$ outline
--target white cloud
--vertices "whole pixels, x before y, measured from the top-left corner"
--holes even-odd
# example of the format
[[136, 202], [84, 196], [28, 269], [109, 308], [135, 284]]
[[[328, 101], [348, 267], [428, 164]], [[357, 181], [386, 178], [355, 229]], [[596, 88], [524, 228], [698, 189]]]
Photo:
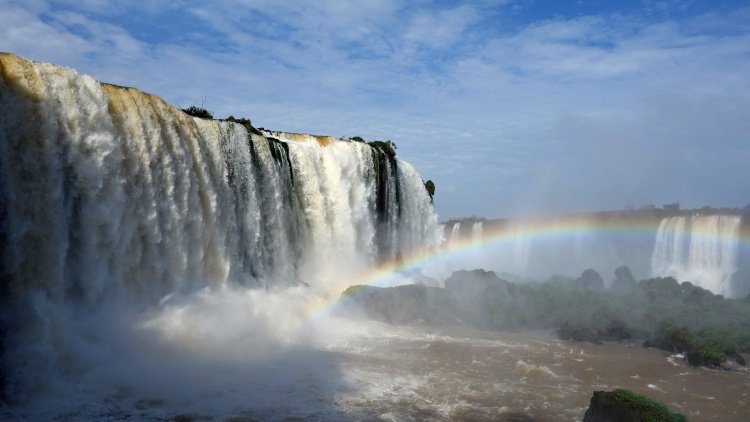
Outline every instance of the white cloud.
[[[0, 49], [73, 67], [105, 81], [138, 87], [184, 107], [205, 96], [209, 107], [218, 115], [246, 115], [259, 125], [278, 129], [395, 140], [400, 154], [437, 183], [439, 211], [449, 215], [472, 214], [500, 215], [518, 208], [561, 206], [602, 208], [649, 202], [678, 192], [690, 198], [668, 198], [683, 202], [724, 201], [715, 205], [730, 205], [750, 195], [750, 170], [720, 164], [748, 161], [750, 92], [750, 12], [744, 10], [695, 16], [686, 20], [658, 20], [614, 14], [553, 19], [502, 26], [494, 20], [498, 15], [511, 20], [513, 3], [487, 14], [487, 3], [437, 8], [391, 1], [353, 2], [278, 2], [269, 0], [237, 2], [185, 3], [179, 20], [162, 22], [181, 31], [181, 38], [160, 39], [134, 24], [140, 19], [170, 18], [171, 2], [152, 2], [148, 7], [130, 4], [114, 11], [97, 0], [88, 3], [42, 2], [0, 4]], [[684, 189], [680, 182], [697, 174], [712, 194]], [[452, 192], [441, 192], [441, 186], [455, 186]]]
[[84, 55], [93, 50], [93, 46], [87, 41], [63, 28], [57, 27], [41, 20], [38, 15], [48, 9], [40, 2], [30, 2], [30, 8], [22, 7], [11, 4], [0, 4], [3, 12], [0, 16], [0, 49], [40, 60], [54, 61], [60, 63], [70, 65], [84, 61]]
[[468, 26], [476, 23], [479, 17], [478, 13], [472, 6], [462, 5], [453, 9], [437, 11], [422, 11], [416, 14], [412, 19], [404, 36], [405, 40], [416, 43], [417, 45], [424, 46], [435, 49], [448, 49], [458, 42]]

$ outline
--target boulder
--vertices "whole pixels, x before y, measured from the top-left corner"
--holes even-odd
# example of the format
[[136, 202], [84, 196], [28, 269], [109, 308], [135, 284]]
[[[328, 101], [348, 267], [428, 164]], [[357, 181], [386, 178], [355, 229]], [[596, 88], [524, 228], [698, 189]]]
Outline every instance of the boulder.
[[656, 401], [628, 390], [619, 389], [611, 392], [595, 391], [591, 399], [589, 407], [584, 416], [583, 422], [632, 422], [649, 421], [672, 422], [684, 422], [688, 419], [681, 414], [671, 412], [666, 406]]

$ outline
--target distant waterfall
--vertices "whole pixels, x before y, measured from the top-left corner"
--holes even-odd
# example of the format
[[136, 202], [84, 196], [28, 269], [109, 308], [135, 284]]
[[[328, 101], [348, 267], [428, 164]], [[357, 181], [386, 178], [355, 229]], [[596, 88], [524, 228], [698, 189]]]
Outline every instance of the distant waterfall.
[[443, 226], [443, 228], [445, 235], [445, 243], [448, 245], [456, 245], [463, 241], [470, 241], [474, 243], [481, 241], [483, 234], [483, 221], [450, 221]]
[[670, 276], [682, 281], [688, 281], [719, 294], [730, 295], [729, 281], [737, 266], [738, 244], [741, 216], [705, 216], [697, 215], [687, 217], [683, 216], [667, 217], [660, 222], [652, 256], [652, 276]]
[[476, 243], [481, 241], [483, 233], [483, 222], [480, 221], [478, 222], [473, 223], [472, 228], [472, 242]]
[[461, 222], [459, 221], [454, 223], [451, 229], [451, 233], [449, 239], [449, 244], [453, 244], [457, 243], [460, 239], [461, 234], [460, 232]]
[[190, 117], [156, 97], [131, 88], [102, 84], [73, 70], [1, 54], [0, 103], [0, 204], [2, 276], [11, 294], [41, 290], [54, 301], [77, 300], [93, 303], [108, 297], [130, 296], [152, 302], [167, 294], [229, 283], [248, 286], [305, 284], [334, 292], [354, 274], [382, 260], [389, 260], [440, 241], [437, 218], [419, 175], [408, 163], [363, 143], [279, 132], [251, 133], [236, 123]]

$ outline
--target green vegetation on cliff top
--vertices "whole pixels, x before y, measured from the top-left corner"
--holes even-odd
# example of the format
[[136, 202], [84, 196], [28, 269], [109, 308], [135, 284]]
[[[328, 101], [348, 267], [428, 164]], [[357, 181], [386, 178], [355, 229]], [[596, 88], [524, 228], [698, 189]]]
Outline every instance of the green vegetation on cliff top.
[[182, 111], [189, 115], [200, 118], [207, 119], [213, 119], [213, 114], [204, 108], [194, 105], [189, 107], [182, 109]]

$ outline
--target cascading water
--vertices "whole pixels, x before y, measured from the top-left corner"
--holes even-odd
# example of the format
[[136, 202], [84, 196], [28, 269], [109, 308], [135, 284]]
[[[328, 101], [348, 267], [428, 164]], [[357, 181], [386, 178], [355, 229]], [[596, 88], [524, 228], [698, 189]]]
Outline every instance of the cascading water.
[[[438, 243], [441, 236], [431, 201], [418, 174], [410, 165], [367, 144], [279, 132], [250, 133], [240, 124], [191, 117], [156, 97], [131, 88], [102, 84], [72, 70], [0, 53], [0, 215], [2, 298], [4, 396], [14, 400], [30, 395], [54, 373], [69, 373], [77, 358], [61, 324], [85, 311], [96, 314], [100, 309], [127, 309], [130, 313], [156, 306], [171, 306], [168, 298], [206, 290], [264, 286], [271, 290], [308, 288], [294, 297], [321, 297], [322, 302], [338, 295], [361, 272], [383, 260], [395, 259]], [[281, 331], [282, 314], [293, 305], [255, 293], [238, 295], [259, 306], [250, 313], [264, 316]], [[178, 306], [142, 325], [192, 338], [196, 335]], [[82, 371], [80, 361], [73, 372]]]
[[[462, 234], [462, 221], [456, 221], [454, 222], [449, 222], [447, 226], [443, 228], [448, 244], [457, 244], [463, 240], [469, 240], [473, 243], [477, 243], [481, 241], [483, 234], [483, 221], [468, 221], [466, 228], [470, 228], [470, 232], [464, 231]], [[444, 231], [449, 230], [448, 233]]]
[[684, 252], [686, 244], [685, 239], [687, 218], [683, 217], [667, 217], [662, 219], [657, 230], [652, 259], [652, 273], [656, 275], [660, 275], [672, 273], [683, 267]]
[[738, 242], [741, 220], [741, 216], [727, 215], [668, 216], [660, 222], [652, 256], [652, 276], [671, 276], [680, 281], [688, 281], [719, 294], [729, 295], [731, 291], [730, 280], [732, 275], [737, 269]]
[[528, 271], [531, 252], [531, 243], [527, 237], [523, 235], [523, 226], [522, 222], [517, 224], [513, 224], [512, 231], [512, 247], [509, 255], [512, 256], [513, 262], [516, 265], [514, 269], [520, 274], [524, 274]]
[[[273, 132], [267, 137], [250, 134], [238, 124], [189, 117], [157, 98], [134, 89], [105, 85], [61, 67], [31, 63], [5, 54], [3, 58], [2, 193], [7, 206], [5, 220], [8, 239], [5, 262], [12, 288], [35, 286], [57, 296], [78, 293], [93, 301], [113, 289], [123, 292], [161, 296], [172, 291], [231, 281], [249, 285], [266, 282], [331, 282], [325, 272], [332, 255], [358, 269], [373, 264], [378, 257], [391, 258], [437, 241], [437, 220], [416, 171], [406, 163], [363, 144], [320, 137]], [[36, 252], [33, 260], [28, 255], [30, 249]]]
[[460, 239], [461, 234], [460, 232], [461, 222], [460, 221], [454, 223], [451, 229], [451, 235], [450, 233], [449, 243], [457, 243]]
[[480, 222], [477, 222], [473, 223], [472, 228], [472, 242], [477, 242], [481, 241], [483, 233], [483, 224], [480, 220]]

